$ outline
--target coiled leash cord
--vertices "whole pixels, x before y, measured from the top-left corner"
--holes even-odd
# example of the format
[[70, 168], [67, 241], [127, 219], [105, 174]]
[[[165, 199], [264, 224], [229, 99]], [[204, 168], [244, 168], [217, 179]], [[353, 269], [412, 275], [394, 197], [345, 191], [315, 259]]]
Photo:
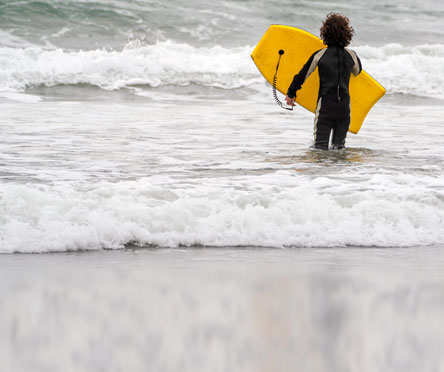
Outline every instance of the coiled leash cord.
[[280, 49], [282, 50], [279, 50], [279, 57], [277, 65], [275, 74], [273, 78], [273, 85], [272, 83], [273, 89], [273, 96], [276, 103], [282, 108], [288, 110], [293, 111], [293, 106], [289, 107], [284, 107], [283, 103], [280, 101], [277, 95], [276, 87], [277, 81], [277, 75], [280, 62], [281, 58], [284, 53], [284, 50]]

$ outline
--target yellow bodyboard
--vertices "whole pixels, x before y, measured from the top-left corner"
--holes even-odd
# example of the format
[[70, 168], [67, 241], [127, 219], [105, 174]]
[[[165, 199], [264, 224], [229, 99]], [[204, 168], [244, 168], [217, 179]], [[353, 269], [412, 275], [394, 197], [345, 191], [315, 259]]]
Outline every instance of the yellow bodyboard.
[[[300, 70], [314, 52], [326, 47], [321, 39], [310, 33], [293, 27], [280, 25], [271, 25], [255, 48], [251, 55], [255, 64], [264, 77], [271, 85], [275, 74], [280, 50], [285, 51], [280, 60], [276, 88], [285, 95], [294, 77]], [[360, 129], [367, 114], [371, 108], [386, 92], [384, 88], [363, 70], [358, 76], [351, 75], [349, 87], [351, 102], [351, 119], [349, 131], [356, 134]], [[297, 93], [296, 103], [314, 113], [316, 109], [319, 86], [319, 76], [316, 68]]]

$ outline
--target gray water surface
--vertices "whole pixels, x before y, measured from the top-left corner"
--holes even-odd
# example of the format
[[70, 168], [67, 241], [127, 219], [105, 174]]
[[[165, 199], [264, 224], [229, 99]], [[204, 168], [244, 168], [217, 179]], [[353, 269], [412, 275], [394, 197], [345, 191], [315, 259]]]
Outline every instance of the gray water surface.
[[2, 352], [0, 371], [88, 371], [95, 370], [118, 371], [126, 370], [139, 371], [318, 371], [441, 371], [444, 366], [443, 354], [444, 264], [443, 247], [430, 248], [385, 249], [359, 248], [331, 249], [214, 249], [133, 250], [63, 254], [25, 255], [1, 255], [0, 345]]

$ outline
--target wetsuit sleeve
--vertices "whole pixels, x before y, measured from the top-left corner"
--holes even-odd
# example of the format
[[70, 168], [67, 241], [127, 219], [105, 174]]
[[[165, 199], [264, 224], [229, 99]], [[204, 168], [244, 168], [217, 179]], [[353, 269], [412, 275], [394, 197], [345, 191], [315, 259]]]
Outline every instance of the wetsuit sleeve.
[[360, 72], [362, 71], [362, 65], [361, 61], [357, 55], [356, 55], [359, 67], [359, 71], [358, 71], [357, 75], [361, 73]]
[[360, 60], [355, 51], [349, 51], [350, 54], [354, 62], [354, 65], [352, 69], [352, 73], [356, 76], [360, 74], [362, 70], [362, 65]]
[[314, 59], [315, 55], [319, 52], [314, 52], [302, 68], [299, 73], [295, 75], [291, 84], [289, 88], [288, 87], [287, 95], [290, 99], [296, 97], [296, 94], [297, 90], [301, 89], [302, 84], [303, 84], [308, 77], [314, 70], [312, 67], [312, 63]]

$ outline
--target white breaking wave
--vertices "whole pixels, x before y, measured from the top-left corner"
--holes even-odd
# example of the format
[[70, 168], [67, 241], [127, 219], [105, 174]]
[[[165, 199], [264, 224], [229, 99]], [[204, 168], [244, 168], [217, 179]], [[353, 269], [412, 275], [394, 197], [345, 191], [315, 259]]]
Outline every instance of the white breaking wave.
[[423, 45], [411, 47], [405, 47], [399, 44], [389, 44], [382, 47], [378, 47], [364, 46], [355, 48], [363, 63], [363, 68], [368, 72], [386, 88], [389, 94], [394, 93], [410, 94], [420, 96], [432, 97], [444, 99], [444, 45], [439, 44], [431, 45]]
[[[358, 187], [320, 176], [312, 180], [284, 172], [279, 172], [274, 175], [261, 177], [253, 182], [240, 180], [236, 187], [231, 184], [208, 184], [184, 188], [169, 188], [148, 178], [114, 183], [103, 182], [82, 190], [69, 185], [31, 185], [2, 184], [0, 191], [0, 252], [38, 252], [112, 248], [121, 248], [128, 242], [166, 247], [202, 245], [209, 246], [323, 247], [340, 246], [409, 246], [444, 243], [444, 199], [442, 193], [432, 191], [442, 189], [442, 181], [431, 178], [420, 180], [416, 177], [407, 175], [391, 176], [376, 175]], [[277, 187], [276, 176], [280, 179]]]
[[261, 80], [250, 58], [251, 47], [229, 49], [217, 46], [209, 48], [198, 48], [188, 45], [167, 41], [147, 46], [130, 45], [122, 51], [113, 51], [101, 50], [70, 52], [59, 49], [55, 50], [46, 50], [39, 48], [0, 48], [0, 90], [23, 91], [26, 87], [78, 84], [91, 84], [107, 90], [112, 90], [134, 85], [148, 85], [154, 87], [169, 85], [184, 86], [192, 84], [229, 89], [239, 88]]
[[[186, 86], [191, 84], [228, 89], [236, 89], [264, 81], [250, 57], [253, 47], [226, 48], [219, 46], [208, 48], [201, 48], [165, 40], [154, 45], [142, 46], [135, 43], [120, 51], [99, 50], [70, 52], [61, 49], [53, 50], [45, 50], [37, 47], [31, 48], [0, 48], [0, 91], [22, 92], [28, 87], [84, 84], [88, 84], [109, 90], [113, 90], [136, 85], [146, 85], [157, 87], [168, 85], [175, 86]], [[398, 44], [390, 44], [380, 47], [363, 46], [355, 48], [363, 62], [363, 67], [391, 93], [399, 93], [440, 98], [444, 98], [444, 45], [424, 45], [412, 47], [405, 47]]]

